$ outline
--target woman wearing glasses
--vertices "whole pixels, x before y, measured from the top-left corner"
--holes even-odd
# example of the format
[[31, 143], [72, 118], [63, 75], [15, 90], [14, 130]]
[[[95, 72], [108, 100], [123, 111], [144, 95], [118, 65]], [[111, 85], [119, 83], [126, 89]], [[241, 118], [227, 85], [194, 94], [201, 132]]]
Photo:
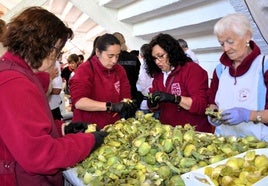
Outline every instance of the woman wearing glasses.
[[[58, 18], [53, 14], [39, 7], [30, 7], [12, 19], [9, 23], [3, 38], [3, 45], [8, 49], [0, 59], [0, 108], [1, 112], [0, 127], [0, 186], [28, 185], [35, 186], [62, 186], [62, 170], [68, 167], [73, 166], [85, 158], [96, 148], [103, 142], [103, 132], [68, 134], [62, 137], [53, 119], [44, 90], [36, 74], [38, 72], [45, 72], [55, 65], [56, 58], [68, 39], [73, 38], [73, 32]], [[76, 126], [76, 124], [62, 128], [65, 133], [71, 133], [71, 126]]]
[[151, 93], [148, 99], [148, 105], [150, 109], [154, 111], [159, 110], [160, 112], [160, 121], [164, 124], [169, 124], [173, 126], [182, 125], [188, 123], [196, 127], [196, 131], [211, 132], [211, 128], [205, 115], [205, 110], [207, 105], [208, 76], [206, 71], [197, 64], [191, 61], [186, 55], [175, 38], [167, 34], [160, 34], [155, 36], [149, 44], [149, 48], [146, 53], [145, 56], [147, 68], [147, 73], [154, 78], [150, 92]]

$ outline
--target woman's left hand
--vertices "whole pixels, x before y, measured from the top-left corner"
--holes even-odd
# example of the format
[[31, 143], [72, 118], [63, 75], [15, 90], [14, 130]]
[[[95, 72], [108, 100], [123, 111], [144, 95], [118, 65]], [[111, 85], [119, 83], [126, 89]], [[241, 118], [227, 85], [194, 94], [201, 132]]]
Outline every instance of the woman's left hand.
[[230, 125], [236, 125], [242, 122], [249, 122], [250, 118], [250, 110], [244, 108], [240, 108], [236, 107], [234, 108], [228, 109], [224, 111], [221, 113], [222, 117], [221, 120]]

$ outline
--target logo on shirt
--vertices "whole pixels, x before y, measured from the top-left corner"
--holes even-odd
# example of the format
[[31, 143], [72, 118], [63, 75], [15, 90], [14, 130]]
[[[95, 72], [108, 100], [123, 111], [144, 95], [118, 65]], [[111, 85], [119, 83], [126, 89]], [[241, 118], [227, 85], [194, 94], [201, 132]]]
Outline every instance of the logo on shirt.
[[115, 90], [116, 90], [119, 95], [120, 91], [120, 82], [118, 81], [114, 83]]
[[181, 95], [181, 88], [179, 83], [173, 83], [171, 86], [171, 93], [177, 95]]
[[241, 102], [246, 101], [248, 99], [250, 91], [248, 90], [250, 89], [241, 89], [240, 91], [239, 89], [238, 96], [238, 100]]

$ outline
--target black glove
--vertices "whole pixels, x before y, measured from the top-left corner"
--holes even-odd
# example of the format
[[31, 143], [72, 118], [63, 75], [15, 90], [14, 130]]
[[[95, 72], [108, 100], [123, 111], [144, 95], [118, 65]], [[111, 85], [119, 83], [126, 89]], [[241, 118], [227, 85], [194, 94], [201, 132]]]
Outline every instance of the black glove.
[[149, 93], [151, 94], [148, 95], [147, 104], [149, 108], [153, 108], [157, 107], [159, 102], [159, 98], [157, 97], [153, 97], [153, 94]]
[[69, 123], [70, 124], [64, 126], [64, 134], [73, 133], [84, 132], [86, 131], [88, 127], [88, 123], [82, 122], [73, 122]]
[[132, 102], [128, 103], [128, 104], [123, 112], [121, 112], [121, 117], [126, 119], [130, 118], [135, 117], [135, 114], [138, 108], [138, 102], [136, 100], [132, 100]]
[[112, 106], [111, 111], [119, 113], [121, 117], [126, 119], [132, 117], [134, 117], [137, 109], [136, 101], [134, 100], [131, 101], [133, 102], [125, 102], [113, 103]]
[[139, 108], [141, 104], [144, 99], [144, 95], [139, 91], [137, 91], [134, 97], [134, 98], [136, 101], [137, 108]]
[[167, 102], [179, 104], [181, 100], [181, 96], [179, 96], [163, 92], [157, 91], [153, 93], [149, 96], [148, 97], [148, 107], [152, 108], [157, 106], [159, 102]]
[[121, 113], [123, 109], [124, 110], [127, 106], [128, 104], [125, 102], [120, 102], [116, 103], [112, 103], [111, 111], [114, 112]]
[[95, 138], [95, 142], [94, 146], [92, 150], [93, 151], [95, 150], [103, 144], [104, 140], [104, 139], [108, 134], [107, 132], [103, 131], [96, 131], [91, 134], [93, 134]]

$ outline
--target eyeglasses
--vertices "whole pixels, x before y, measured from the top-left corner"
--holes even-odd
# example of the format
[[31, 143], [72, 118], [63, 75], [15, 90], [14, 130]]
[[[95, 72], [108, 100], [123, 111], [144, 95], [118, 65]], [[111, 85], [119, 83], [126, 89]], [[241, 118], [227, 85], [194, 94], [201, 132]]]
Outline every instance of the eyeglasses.
[[157, 56], [153, 57], [154, 61], [158, 60], [161, 61], [164, 59], [165, 59], [165, 58], [167, 54], [165, 52], [164, 54]]

